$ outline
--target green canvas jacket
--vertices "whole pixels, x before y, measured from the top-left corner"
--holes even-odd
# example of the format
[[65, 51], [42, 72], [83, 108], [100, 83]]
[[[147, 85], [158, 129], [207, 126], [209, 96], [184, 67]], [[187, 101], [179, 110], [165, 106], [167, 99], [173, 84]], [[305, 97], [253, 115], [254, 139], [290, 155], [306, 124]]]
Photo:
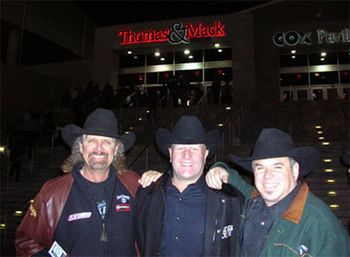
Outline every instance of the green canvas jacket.
[[[269, 232], [262, 251], [259, 257], [291, 257], [295, 256], [306, 257], [350, 257], [350, 240], [344, 228], [332, 211], [325, 203], [311, 192], [306, 182], [302, 182], [301, 187], [295, 198], [287, 210], [275, 222]], [[225, 168], [229, 173], [229, 184], [237, 188], [245, 197], [245, 203], [259, 195], [256, 189], [241, 178], [237, 171], [228, 167], [225, 163], [220, 162], [213, 165]], [[244, 227], [246, 207], [242, 214], [242, 225]]]

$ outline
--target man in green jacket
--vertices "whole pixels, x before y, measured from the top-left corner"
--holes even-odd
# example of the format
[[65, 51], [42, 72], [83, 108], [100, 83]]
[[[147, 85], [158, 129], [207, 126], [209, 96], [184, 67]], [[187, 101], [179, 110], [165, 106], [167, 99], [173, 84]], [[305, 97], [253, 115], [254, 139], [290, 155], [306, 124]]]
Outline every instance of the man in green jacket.
[[236, 171], [230, 168], [225, 163], [217, 162], [208, 173], [206, 179], [209, 186], [216, 189], [220, 189], [223, 183], [228, 183], [234, 186], [244, 194], [246, 202], [242, 218], [242, 225], [243, 229], [241, 253], [242, 257], [254, 257], [258, 256], [275, 257], [293, 256], [332, 257], [350, 256], [350, 240], [343, 227], [327, 205], [310, 191], [307, 184], [301, 179], [312, 171], [319, 162], [320, 156], [317, 150], [312, 147], [304, 147], [294, 148], [292, 139], [290, 135], [278, 129], [263, 129], [258, 138], [251, 157], [247, 158], [230, 155], [231, 159], [237, 164], [254, 174], [255, 188], [243, 180]]

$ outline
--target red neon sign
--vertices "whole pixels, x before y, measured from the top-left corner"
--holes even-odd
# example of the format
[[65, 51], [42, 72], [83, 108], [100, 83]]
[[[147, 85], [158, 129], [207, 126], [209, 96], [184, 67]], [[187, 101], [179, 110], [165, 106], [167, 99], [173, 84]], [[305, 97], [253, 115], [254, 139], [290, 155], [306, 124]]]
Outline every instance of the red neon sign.
[[157, 30], [149, 30], [145, 31], [135, 32], [129, 29], [127, 30], [119, 31], [118, 35], [120, 38], [121, 45], [136, 44], [150, 43], [159, 42], [167, 42], [174, 44], [186, 42], [191, 39], [196, 38], [201, 38], [224, 37], [226, 34], [225, 29], [225, 25], [222, 24], [221, 21], [216, 21], [212, 24], [207, 24], [200, 22], [195, 24], [191, 23], [184, 24], [180, 23], [176, 23], [170, 28], [163, 29]]

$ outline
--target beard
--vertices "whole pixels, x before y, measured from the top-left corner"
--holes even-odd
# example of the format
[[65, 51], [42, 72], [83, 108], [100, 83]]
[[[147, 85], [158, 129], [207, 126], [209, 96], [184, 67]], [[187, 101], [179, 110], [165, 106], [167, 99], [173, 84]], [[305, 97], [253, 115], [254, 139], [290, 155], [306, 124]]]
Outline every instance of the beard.
[[[92, 169], [97, 171], [106, 169], [109, 167], [108, 158], [108, 154], [104, 153], [98, 153], [94, 152], [90, 154], [89, 153], [88, 163], [91, 168]], [[97, 157], [99, 158], [96, 158]]]

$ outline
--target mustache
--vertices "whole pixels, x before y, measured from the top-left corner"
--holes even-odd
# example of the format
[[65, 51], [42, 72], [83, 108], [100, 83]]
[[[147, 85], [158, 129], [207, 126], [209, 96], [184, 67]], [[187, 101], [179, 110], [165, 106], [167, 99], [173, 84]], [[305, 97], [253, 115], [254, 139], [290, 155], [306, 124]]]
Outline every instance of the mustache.
[[88, 155], [90, 157], [93, 155], [98, 156], [102, 156], [106, 157], [109, 155], [107, 153], [103, 152], [93, 152]]

